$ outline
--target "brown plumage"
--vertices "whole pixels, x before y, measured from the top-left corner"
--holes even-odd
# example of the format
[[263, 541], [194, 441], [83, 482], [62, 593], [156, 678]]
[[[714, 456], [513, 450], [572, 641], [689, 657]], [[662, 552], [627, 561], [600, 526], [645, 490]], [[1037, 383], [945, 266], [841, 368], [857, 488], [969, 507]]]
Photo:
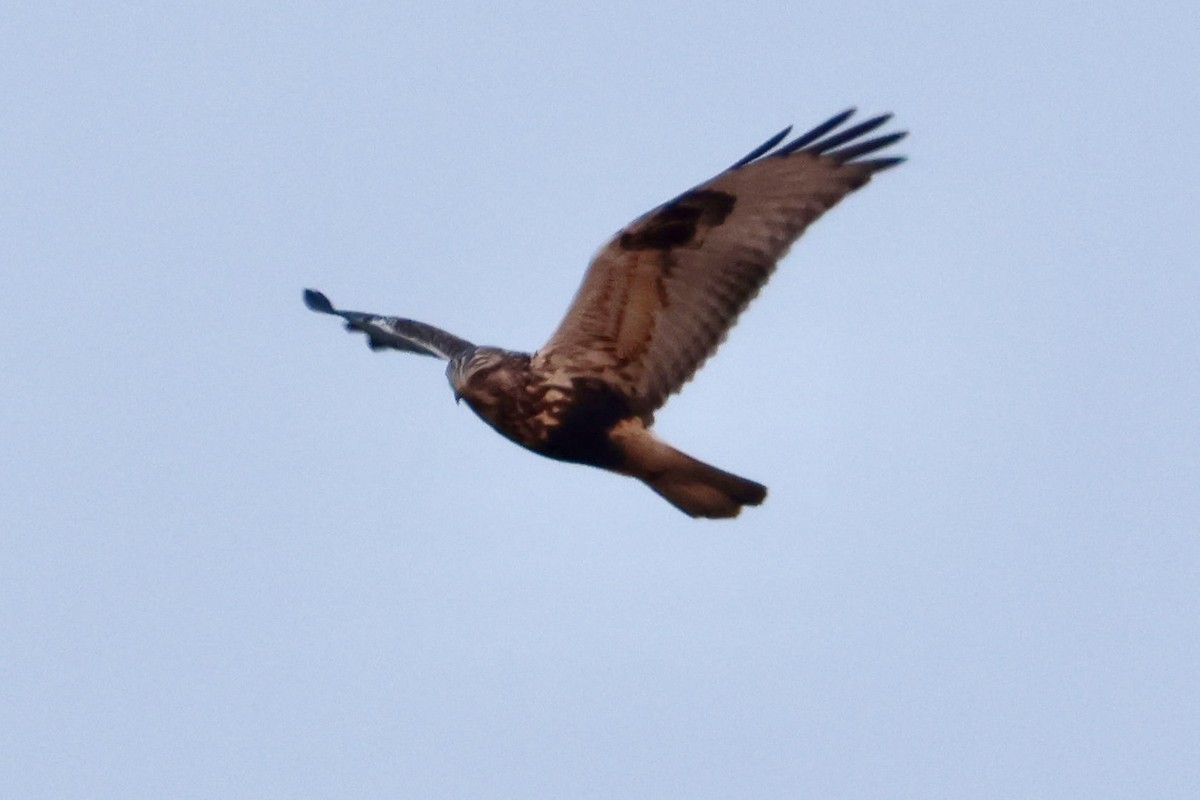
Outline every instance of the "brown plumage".
[[694, 517], [735, 517], [743, 506], [762, 503], [766, 487], [705, 464], [667, 445], [650, 433], [654, 412], [688, 381], [717, 347], [792, 244], [810, 223], [878, 172], [902, 162], [900, 157], [863, 158], [901, 139], [903, 132], [862, 140], [890, 117], [877, 117], [835, 133], [852, 115], [848, 110], [781, 147], [787, 129], [719, 175], [642, 216], [614, 236], [596, 255], [564, 319], [546, 344], [533, 355], [473, 345], [421, 322], [336, 309], [318, 291], [305, 291], [310, 309], [342, 316], [350, 328], [366, 333], [370, 344], [449, 359], [447, 374], [457, 396], [498, 432], [534, 452], [560, 460], [591, 465], [640, 479], [679, 509]]

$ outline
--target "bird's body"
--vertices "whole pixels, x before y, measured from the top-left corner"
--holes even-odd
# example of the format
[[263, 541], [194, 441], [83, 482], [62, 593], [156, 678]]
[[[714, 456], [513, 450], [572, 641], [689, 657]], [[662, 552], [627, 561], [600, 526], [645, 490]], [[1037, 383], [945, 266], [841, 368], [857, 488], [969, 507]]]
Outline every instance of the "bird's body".
[[548, 373], [533, 366], [533, 358], [528, 354], [484, 349], [473, 355], [457, 372], [452, 365], [450, 379], [456, 393], [477, 415], [505, 437], [532, 451], [560, 460], [607, 468], [614, 468], [620, 462], [608, 438], [609, 429], [631, 415], [628, 401], [605, 381], [594, 377], [573, 377], [560, 373]]
[[545, 346], [533, 354], [476, 346], [432, 326], [410, 320], [336, 309], [321, 292], [306, 290], [305, 301], [315, 311], [343, 316], [349, 328], [367, 334], [369, 345], [448, 359], [447, 376], [457, 397], [500, 434], [531, 451], [559, 460], [589, 465], [638, 478], [688, 515], [715, 518], [736, 516], [743, 506], [762, 503], [766, 487], [707, 465], [669, 446], [650, 433], [654, 412], [695, 373], [768, 278], [775, 265], [808, 224], [879, 171], [901, 162], [899, 158], [860, 159], [901, 139], [901, 132], [859, 142], [859, 138], [889, 119], [885, 115], [832, 134], [852, 113], [847, 111], [778, 149], [786, 130], [713, 179], [650, 212], [614, 236], [596, 256], [565, 318]]

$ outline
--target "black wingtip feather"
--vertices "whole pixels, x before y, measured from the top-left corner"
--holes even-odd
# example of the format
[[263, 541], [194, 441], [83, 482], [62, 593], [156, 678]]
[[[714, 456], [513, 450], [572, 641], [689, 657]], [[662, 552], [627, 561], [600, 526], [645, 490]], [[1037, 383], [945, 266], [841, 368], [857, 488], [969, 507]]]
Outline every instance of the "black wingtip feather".
[[[904, 138], [908, 132], [898, 132], [855, 143], [857, 139], [887, 123], [893, 117], [890, 113], [879, 115], [840, 131], [836, 131], [856, 113], [856, 109], [852, 107], [832, 117], [796, 138], [775, 149], [786, 137], [790, 128], [778, 134], [737, 162], [731, 169], [737, 169], [757, 160], [788, 156], [800, 152], [819, 156], [824, 155], [844, 164], [887, 147]], [[854, 162], [858, 164], [871, 166], [876, 171], [888, 168], [903, 162], [903, 157], [889, 157]]]
[[330, 301], [324, 294], [316, 290], [310, 289], [305, 289], [303, 294], [305, 305], [311, 310], [315, 312], [330, 314], [335, 314], [337, 313]]
[[885, 114], [867, 120], [844, 130], [834, 135], [813, 144], [807, 151], [819, 154], [824, 154], [865, 134], [876, 129], [885, 123], [891, 118], [891, 114]]
[[898, 132], [874, 138], [829, 152], [828, 155], [844, 163], [887, 147], [906, 137], [908, 132]]
[[855, 108], [851, 107], [836, 115], [810, 130], [785, 146], [778, 154], [785, 155], [801, 149], [817, 141], [826, 134], [840, 126], [856, 112]]
[[857, 163], [869, 166], [873, 172], [878, 172], [895, 167], [907, 161], [907, 157], [900, 156], [896, 157], [891, 157], [868, 160]]
[[757, 159], [771, 150], [784, 140], [791, 131], [793, 126], [788, 126], [752, 151], [729, 168], [736, 169], [749, 163]]

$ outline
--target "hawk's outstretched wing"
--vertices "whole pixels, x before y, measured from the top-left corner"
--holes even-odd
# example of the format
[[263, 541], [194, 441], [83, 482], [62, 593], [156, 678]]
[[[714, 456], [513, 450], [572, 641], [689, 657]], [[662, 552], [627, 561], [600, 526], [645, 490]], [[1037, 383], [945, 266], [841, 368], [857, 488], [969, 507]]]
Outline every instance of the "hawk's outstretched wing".
[[474, 348], [472, 344], [433, 326], [412, 320], [335, 308], [325, 294], [312, 289], [305, 289], [304, 300], [308, 308], [316, 312], [338, 316], [345, 320], [347, 330], [365, 333], [369, 347], [374, 350], [392, 349], [449, 360], [462, 355]]
[[874, 173], [902, 162], [902, 157], [863, 158], [903, 138], [904, 132], [860, 140], [891, 118], [886, 114], [838, 131], [852, 114], [850, 109], [779, 148], [791, 129], [781, 132], [719, 175], [637, 219], [608, 242], [595, 257], [560, 327], [534, 358], [534, 367], [564, 374], [602, 378], [628, 397], [635, 413], [650, 414], [689, 379], [717, 347], [738, 316], [766, 282], [775, 265], [806, 227], [850, 192], [864, 185]]

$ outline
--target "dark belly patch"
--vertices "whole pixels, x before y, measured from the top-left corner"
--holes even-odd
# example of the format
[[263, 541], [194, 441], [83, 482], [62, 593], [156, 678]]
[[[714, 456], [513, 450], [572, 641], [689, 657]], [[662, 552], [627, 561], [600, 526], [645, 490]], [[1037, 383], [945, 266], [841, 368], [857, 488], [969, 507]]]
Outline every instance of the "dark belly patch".
[[622, 457], [609, 438], [609, 432], [616, 423], [632, 415], [628, 401], [623, 395], [604, 381], [592, 378], [574, 378], [569, 398], [556, 409], [558, 422], [550, 431], [545, 443], [537, 452], [554, 459], [608, 468], [618, 466]]

